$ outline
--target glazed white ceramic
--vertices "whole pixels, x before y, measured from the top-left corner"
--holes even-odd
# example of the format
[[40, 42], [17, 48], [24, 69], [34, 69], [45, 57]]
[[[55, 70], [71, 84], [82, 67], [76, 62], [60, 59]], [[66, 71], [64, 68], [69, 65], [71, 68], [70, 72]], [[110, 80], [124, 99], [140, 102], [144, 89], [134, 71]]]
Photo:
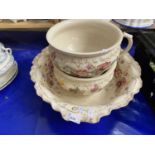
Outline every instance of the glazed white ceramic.
[[[120, 53], [120, 50], [116, 49], [117, 50], [112, 50], [112, 51], [106, 54], [99, 56], [89, 57], [85, 57], [85, 58], [73, 56], [73, 57], [59, 53], [52, 52], [52, 57], [54, 60], [55, 65], [62, 71], [70, 75], [77, 77], [83, 77], [85, 78], [90, 77], [94, 77], [100, 75], [108, 69], [114, 61], [116, 61]], [[49, 50], [52, 51], [52, 49]]]
[[128, 44], [124, 51], [129, 51], [132, 45], [132, 36], [126, 33], [124, 33], [116, 26], [110, 22], [106, 22], [102, 20], [65, 20], [51, 27], [47, 33], [46, 37], [49, 44], [49, 50], [55, 53], [54, 60], [56, 65], [63, 71], [73, 76], [84, 77], [91, 77], [102, 74], [112, 63], [114, 61], [118, 58], [120, 51], [120, 45], [124, 37], [128, 39]]
[[11, 67], [10, 65], [10, 68], [4, 73], [6, 74], [1, 75], [0, 78], [0, 90], [4, 89], [4, 88], [12, 82], [16, 76], [18, 71], [17, 63], [15, 61]]
[[76, 95], [92, 95], [92, 94], [100, 91], [110, 82], [113, 77], [115, 68], [116, 68], [117, 62], [115, 61], [107, 71], [103, 74], [96, 77], [90, 78], [81, 78], [73, 77], [65, 73], [60, 70], [55, 66], [54, 67], [54, 73], [55, 77], [62, 88]]
[[50, 54], [47, 48], [46, 48], [34, 59], [32, 68], [30, 73], [32, 81], [35, 83], [35, 87], [37, 95], [41, 97], [44, 101], [50, 104], [53, 109], [61, 113], [63, 118], [68, 121], [72, 121], [76, 123], [84, 122], [95, 123], [99, 121], [102, 117], [110, 114], [112, 110], [121, 108], [127, 105], [134, 98], [134, 94], [138, 93], [142, 85], [141, 77], [141, 71], [140, 67], [136, 61], [127, 53], [122, 52], [118, 60], [115, 75], [111, 82], [101, 91], [92, 95], [88, 96], [84, 96], [78, 97], [67, 91], [64, 91], [57, 82], [54, 76], [53, 71], [53, 65], [50, 59]]
[[154, 22], [154, 20], [152, 19], [115, 19], [115, 21], [123, 25], [135, 28], [143, 28], [151, 26]]
[[7, 85], [11, 83], [16, 76], [17, 74], [17, 64], [12, 54], [12, 50], [9, 48], [5, 48], [3, 44], [1, 42], [0, 45], [0, 90], [1, 90], [7, 86]]
[[4, 44], [0, 42], [0, 52], [5, 52], [11, 54], [12, 54], [12, 49], [8, 48], [5, 48]]
[[12, 55], [12, 50], [9, 48], [5, 48], [3, 44], [1, 42], [0, 44], [0, 75], [4, 74], [9, 68], [13, 65], [14, 59]]

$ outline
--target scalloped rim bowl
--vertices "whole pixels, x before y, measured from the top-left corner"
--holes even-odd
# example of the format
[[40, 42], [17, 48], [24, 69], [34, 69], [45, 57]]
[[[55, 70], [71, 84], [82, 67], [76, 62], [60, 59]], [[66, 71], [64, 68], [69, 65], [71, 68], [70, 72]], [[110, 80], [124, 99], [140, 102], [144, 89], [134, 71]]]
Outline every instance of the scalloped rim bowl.
[[71, 121], [77, 123], [83, 122], [96, 123], [103, 117], [109, 115], [111, 111], [128, 105], [133, 98], [136, 93], [138, 93], [142, 85], [142, 81], [140, 77], [141, 75], [141, 71], [140, 67], [136, 61], [127, 53], [121, 53], [118, 62], [116, 69], [117, 69], [117, 73], [110, 83], [100, 92], [93, 95], [77, 97], [66, 91], [63, 91], [56, 82], [56, 80], [51, 71], [53, 70], [48, 66], [52, 66], [51, 61], [49, 61], [49, 52], [47, 47], [39, 54], [35, 58], [30, 73], [32, 81], [35, 83], [35, 87], [37, 95], [41, 97], [44, 101], [50, 104], [53, 109], [61, 113], [62, 117], [67, 121]]

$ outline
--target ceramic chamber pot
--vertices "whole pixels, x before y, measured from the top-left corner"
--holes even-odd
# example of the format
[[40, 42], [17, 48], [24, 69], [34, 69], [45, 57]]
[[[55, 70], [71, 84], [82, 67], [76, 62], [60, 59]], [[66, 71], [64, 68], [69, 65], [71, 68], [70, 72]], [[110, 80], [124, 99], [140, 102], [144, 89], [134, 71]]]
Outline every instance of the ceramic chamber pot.
[[116, 60], [107, 71], [103, 74], [96, 77], [90, 78], [80, 78], [71, 76], [63, 72], [54, 65], [54, 74], [57, 81], [59, 83], [62, 88], [74, 94], [79, 95], [91, 95], [93, 93], [101, 91], [111, 80], [113, 78], [114, 72], [117, 62]]
[[120, 53], [121, 48], [120, 46], [122, 41], [124, 37], [128, 39], [128, 44], [124, 51], [129, 51], [132, 45], [132, 35], [127, 34], [122, 32], [118, 27], [111, 23], [101, 20], [65, 20], [53, 26], [47, 33], [46, 37], [49, 44], [49, 51], [54, 52], [54, 62], [57, 67], [62, 71], [70, 75], [78, 77], [92, 77], [100, 75], [108, 69], [112, 63], [116, 60]]

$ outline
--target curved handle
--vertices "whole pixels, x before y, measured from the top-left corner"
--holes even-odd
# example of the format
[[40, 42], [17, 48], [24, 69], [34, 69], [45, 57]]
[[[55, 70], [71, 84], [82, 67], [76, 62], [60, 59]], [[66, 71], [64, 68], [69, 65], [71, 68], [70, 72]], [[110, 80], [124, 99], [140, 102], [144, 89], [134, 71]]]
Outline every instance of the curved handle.
[[2, 47], [2, 49], [3, 51], [8, 53], [11, 54], [12, 54], [12, 50], [13, 49], [9, 48]]
[[129, 52], [129, 51], [131, 48], [133, 44], [133, 36], [125, 32], [123, 33], [124, 39], [125, 37], [128, 41], [128, 44], [126, 48], [122, 50], [125, 52]]
[[10, 48], [5, 48], [6, 52], [9, 52], [7, 53], [12, 54], [12, 49]]

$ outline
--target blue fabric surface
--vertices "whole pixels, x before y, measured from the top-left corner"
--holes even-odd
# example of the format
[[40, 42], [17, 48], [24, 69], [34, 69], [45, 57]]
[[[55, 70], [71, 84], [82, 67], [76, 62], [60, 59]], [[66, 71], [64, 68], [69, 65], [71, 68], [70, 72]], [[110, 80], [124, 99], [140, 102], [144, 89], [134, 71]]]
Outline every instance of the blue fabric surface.
[[[45, 37], [45, 32], [0, 32], [0, 42], [2, 42], [8, 47], [13, 48], [13, 54], [17, 62], [18, 62], [19, 70], [18, 76], [16, 78], [10, 85], [0, 92], [0, 134], [155, 134], [155, 116], [141, 92], [134, 96], [134, 100], [126, 107], [113, 111], [110, 116], [103, 117], [99, 123], [95, 124], [81, 123], [80, 125], [70, 122], [64, 121], [59, 113], [54, 111], [49, 104], [44, 103], [41, 98], [37, 96], [29, 75], [30, 69], [34, 58], [47, 44]], [[134, 46], [131, 52], [134, 53]]]

